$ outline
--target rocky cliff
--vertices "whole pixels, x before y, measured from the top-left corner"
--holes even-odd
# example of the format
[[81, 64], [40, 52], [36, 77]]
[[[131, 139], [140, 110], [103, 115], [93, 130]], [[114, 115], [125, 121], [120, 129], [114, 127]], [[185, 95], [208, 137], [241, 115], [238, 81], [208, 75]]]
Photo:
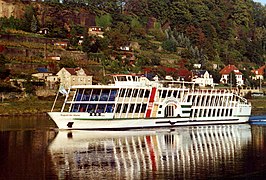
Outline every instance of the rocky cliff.
[[95, 24], [95, 15], [89, 11], [90, 10], [80, 8], [76, 9], [74, 8], [76, 7], [70, 7], [64, 6], [57, 4], [51, 4], [49, 5], [45, 3], [37, 2], [24, 1], [24, 3], [17, 1], [4, 0], [0, 0], [0, 17], [5, 17], [9, 18], [12, 16], [16, 18], [22, 18], [24, 15], [24, 11], [26, 7], [31, 5], [35, 8], [38, 20], [41, 25], [41, 26], [45, 26], [47, 23], [56, 21], [66, 25], [68, 25], [72, 23], [77, 24], [79, 24], [83, 26], [94, 26]]
[[6, 0], [0, 0], [0, 17], [5, 17], [10, 18], [12, 16], [16, 18], [20, 18], [22, 17], [24, 13], [24, 9], [25, 5], [22, 3], [14, 1]]

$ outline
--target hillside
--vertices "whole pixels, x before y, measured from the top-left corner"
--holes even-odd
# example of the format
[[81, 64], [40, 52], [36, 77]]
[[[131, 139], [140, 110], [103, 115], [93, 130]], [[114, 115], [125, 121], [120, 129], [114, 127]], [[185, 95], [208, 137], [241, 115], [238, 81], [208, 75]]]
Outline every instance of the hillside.
[[[32, 73], [37, 66], [45, 66], [56, 72], [61, 66], [82, 66], [91, 71], [93, 75], [104, 74], [103, 70], [107, 73], [142, 72], [144, 67], [151, 69], [162, 75], [170, 74], [175, 76], [175, 72], [164, 69], [152, 68], [157, 66], [169, 67], [178, 69], [185, 68], [189, 70], [193, 69], [193, 64], [201, 64], [202, 68], [210, 70], [216, 77], [219, 69], [228, 64], [235, 64], [239, 69], [247, 71], [246, 78], [250, 75], [250, 70], [264, 64], [266, 59], [266, 7], [252, 1], [204, 0], [181, 0], [177, 1], [157, 0], [134, 0], [120, 1], [114, 0], [77, 1], [73, 0], [60, 3], [55, 1], [47, 2], [16, 1], [0, 0], [0, 18], [1, 35], [0, 40], [1, 52], [7, 60], [6, 66], [13, 69], [10, 76], [14, 77], [23, 72]], [[104, 38], [87, 36], [89, 26], [101, 26], [104, 31]], [[55, 47], [54, 43], [58, 41], [64, 41], [69, 44], [67, 48]], [[130, 54], [124, 55], [120, 48], [130, 44]], [[48, 56], [61, 56], [61, 62], [48, 60]], [[37, 34], [43, 28], [49, 29], [49, 34]], [[33, 65], [30, 70], [25, 71], [25, 64]], [[81, 36], [84, 37], [82, 45], [78, 44]], [[14, 74], [14, 69], [19, 63], [21, 70], [17, 69]], [[213, 64], [217, 65], [218, 69], [213, 69]], [[96, 77], [103, 82], [103, 77]], [[133, 52], [134, 59], [130, 59]]]

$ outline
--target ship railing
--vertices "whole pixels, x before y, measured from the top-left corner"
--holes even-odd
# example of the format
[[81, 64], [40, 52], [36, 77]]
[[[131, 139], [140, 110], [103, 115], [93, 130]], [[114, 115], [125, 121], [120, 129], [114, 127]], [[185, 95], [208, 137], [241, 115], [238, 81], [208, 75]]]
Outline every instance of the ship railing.
[[[181, 80], [162, 80], [158, 82], [163, 85], [165, 87], [179, 88], [188, 89], [194, 90], [197, 89], [197, 90], [201, 89], [200, 87], [200, 83], [187, 81]], [[201, 90], [213, 90], [214, 88], [214, 86], [212, 86], [211, 87], [204, 89]]]
[[115, 85], [119, 86], [123, 86], [123, 87], [127, 86], [140, 87], [146, 86], [145, 82], [140, 82], [126, 81], [117, 81], [116, 80]]

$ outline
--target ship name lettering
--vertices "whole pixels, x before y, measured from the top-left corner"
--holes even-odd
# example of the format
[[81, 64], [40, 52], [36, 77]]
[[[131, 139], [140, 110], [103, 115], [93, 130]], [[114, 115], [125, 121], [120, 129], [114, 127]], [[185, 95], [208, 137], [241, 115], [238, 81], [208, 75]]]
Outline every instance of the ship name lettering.
[[75, 114], [60, 114], [60, 116], [79, 116], [81, 115]]

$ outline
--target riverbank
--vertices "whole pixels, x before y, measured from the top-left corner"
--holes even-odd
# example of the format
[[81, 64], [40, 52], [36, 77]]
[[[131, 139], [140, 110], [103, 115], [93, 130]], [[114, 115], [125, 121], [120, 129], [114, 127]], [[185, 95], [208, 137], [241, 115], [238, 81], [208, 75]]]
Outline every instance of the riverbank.
[[[18, 115], [31, 114], [44, 114], [47, 112], [51, 111], [54, 101], [54, 97], [41, 97], [31, 96], [33, 97], [29, 97], [16, 100], [12, 100], [1, 102], [0, 103], [0, 116]], [[59, 111], [62, 105], [63, 99], [62, 97], [55, 105], [54, 111]]]
[[250, 101], [252, 105], [252, 115], [266, 115], [266, 98], [265, 96], [263, 97], [255, 97], [251, 99], [249, 99], [249, 103]]
[[[51, 111], [54, 101], [54, 97], [41, 97], [31, 96], [33, 97], [21, 98], [23, 99], [8, 101], [0, 102], [0, 116], [20, 115], [31, 114], [44, 114], [47, 112]], [[251, 102], [252, 106], [252, 115], [265, 115], [266, 113], [266, 97], [262, 97], [256, 98], [258, 97], [248, 100]], [[59, 111], [61, 108], [62, 104], [64, 100], [64, 97], [60, 97], [54, 108], [55, 111]]]

